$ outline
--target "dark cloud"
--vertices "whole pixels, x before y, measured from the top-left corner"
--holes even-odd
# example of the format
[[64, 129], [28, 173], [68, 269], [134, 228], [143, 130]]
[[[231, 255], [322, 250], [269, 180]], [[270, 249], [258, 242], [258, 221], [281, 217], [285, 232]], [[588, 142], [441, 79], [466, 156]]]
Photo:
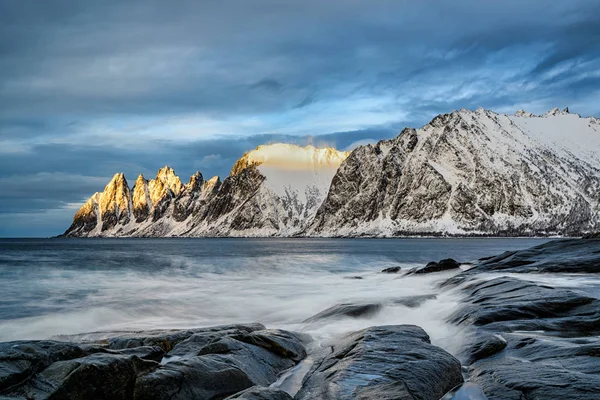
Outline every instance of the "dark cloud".
[[[594, 0], [575, 0], [567, 2], [530, 1], [430, 0], [420, 2], [401, 0], [351, 0], [284, 2], [277, 0], [168, 1], [148, 0], [141, 2], [56, 0], [49, 2], [23, 0], [0, 2], [0, 181], [5, 189], [0, 195], [0, 235], [58, 233], [69, 223], [72, 204], [81, 202], [117, 171], [124, 171], [132, 181], [139, 172], [152, 177], [160, 166], [170, 163], [183, 178], [199, 169], [206, 175], [225, 175], [238, 156], [262, 143], [281, 141], [333, 145], [341, 149], [366, 140], [391, 137], [405, 126], [420, 126], [438, 114], [461, 108], [483, 107], [504, 111], [526, 108], [538, 114], [556, 106], [567, 106], [585, 115], [600, 113], [600, 4]], [[18, 225], [24, 213], [37, 216], [28, 230]]]

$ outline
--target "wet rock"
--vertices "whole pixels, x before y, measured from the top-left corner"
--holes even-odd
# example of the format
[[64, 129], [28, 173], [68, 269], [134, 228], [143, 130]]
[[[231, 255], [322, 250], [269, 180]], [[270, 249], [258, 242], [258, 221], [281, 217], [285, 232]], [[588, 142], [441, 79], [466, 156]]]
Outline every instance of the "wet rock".
[[381, 271], [383, 273], [397, 273], [401, 271], [401, 267], [397, 266], [395, 267], [390, 267], [386, 268]]
[[225, 400], [235, 399], [246, 400], [294, 400], [288, 393], [278, 389], [255, 386], [229, 397]]
[[342, 304], [338, 304], [323, 311], [322, 311], [315, 315], [306, 319], [302, 322], [309, 323], [329, 319], [333, 319], [345, 317], [358, 318], [367, 318], [375, 315], [382, 309], [382, 305], [378, 303], [357, 304], [347, 303]]
[[218, 337], [229, 334], [251, 332], [251, 331], [265, 329], [264, 325], [258, 324], [246, 324], [242, 325], [225, 325], [212, 327], [187, 330], [163, 330], [132, 332], [124, 332], [115, 337], [105, 339], [110, 349], [122, 349], [146, 346], [159, 346], [166, 352], [170, 351], [178, 344], [184, 341], [193, 335], [204, 335]]
[[428, 295], [407, 296], [399, 298], [393, 300], [393, 303], [400, 304], [410, 308], [416, 308], [428, 300], [432, 300], [437, 298], [437, 296], [433, 294], [426, 294]]
[[468, 359], [468, 363], [470, 364], [478, 360], [492, 356], [500, 352], [506, 348], [507, 344], [506, 340], [500, 335], [496, 334], [484, 334], [475, 341], [471, 346], [469, 350], [470, 353]]
[[275, 381], [279, 374], [295, 365], [295, 361], [255, 345], [242, 342], [231, 337], [225, 337], [208, 344], [198, 351], [199, 355], [166, 363], [154, 371], [138, 379], [135, 389], [134, 399], [204, 399], [223, 398], [255, 385], [267, 386]]
[[426, 266], [421, 268], [417, 268], [414, 272], [416, 274], [425, 274], [435, 272], [439, 272], [447, 270], [456, 269], [460, 268], [460, 263], [454, 260], [449, 258], [450, 259], [444, 259], [437, 262], [429, 262]]
[[528, 249], [504, 253], [484, 260], [478, 264], [475, 272], [492, 271], [501, 271], [515, 273], [600, 273], [600, 238], [592, 238], [584, 240], [578, 239], [557, 240], [548, 242]]
[[564, 332], [570, 335], [579, 334], [600, 334], [600, 301], [570, 289], [554, 288], [519, 279], [506, 277], [501, 277], [486, 281], [477, 281], [467, 286], [464, 290], [467, 294], [467, 303], [460, 308], [451, 316], [450, 321], [459, 324], [471, 324], [479, 326], [485, 325], [487, 330], [498, 332], [503, 332], [519, 330]]
[[97, 353], [86, 357], [63, 361], [57, 361], [38, 374], [27, 384], [14, 390], [10, 395], [36, 399], [116, 399], [128, 400], [132, 398], [134, 386], [138, 376], [154, 369], [160, 365], [156, 362], [144, 360], [134, 355], [122, 355]]
[[256, 331], [247, 334], [234, 337], [238, 340], [261, 347], [285, 358], [298, 362], [306, 357], [306, 351], [301, 339], [293, 333], [276, 329]]
[[95, 340], [89, 343], [73, 344], [51, 341], [37, 341], [0, 343], [0, 398], [65, 399], [203, 399], [222, 398], [256, 385], [267, 386], [274, 382], [282, 372], [292, 367], [307, 355], [303, 343], [310, 340], [308, 335], [292, 333], [280, 330], [267, 330], [260, 324], [234, 325], [178, 331], [157, 331], [124, 333], [120, 336], [102, 340], [95, 334], [79, 335], [79, 339], [85, 337]]
[[0, 343], [0, 394], [11, 387], [20, 383], [28, 379], [54, 362], [59, 361], [82, 357], [89, 353], [81, 346], [74, 344], [51, 341], [16, 341], [14, 342]]
[[344, 279], [348, 279], [359, 280], [365, 279], [361, 276], [346, 276], [348, 277], [344, 277]]
[[308, 373], [300, 390], [296, 396], [296, 400], [321, 399], [410, 399], [437, 400], [454, 387], [463, 382], [460, 362], [443, 350], [430, 344], [429, 336], [419, 327], [410, 325], [372, 327], [347, 335], [323, 350], [319, 359]]

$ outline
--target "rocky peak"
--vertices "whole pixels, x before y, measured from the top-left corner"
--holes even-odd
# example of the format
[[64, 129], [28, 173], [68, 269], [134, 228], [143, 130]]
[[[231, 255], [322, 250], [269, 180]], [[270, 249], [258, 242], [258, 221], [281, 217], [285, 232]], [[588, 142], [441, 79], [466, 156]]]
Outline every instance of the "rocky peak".
[[114, 175], [112, 179], [107, 186], [106, 186], [99, 199], [99, 204], [103, 222], [103, 230], [109, 229], [121, 221], [125, 222], [129, 222], [130, 206], [130, 202], [131, 198], [130, 191], [128, 184], [123, 173], [119, 173]]
[[150, 210], [152, 206], [152, 201], [149, 194], [148, 186], [148, 182], [141, 173], [136, 180], [133, 189], [132, 203], [133, 207], [133, 212], [136, 222], [140, 222], [146, 219], [149, 214]]
[[202, 187], [204, 183], [204, 180], [202, 175], [198, 170], [196, 173], [191, 176], [189, 182], [185, 186], [185, 188], [189, 191], [193, 191], [195, 192], [201, 190]]
[[522, 109], [519, 109], [514, 115], [517, 117], [535, 117], [536, 115], [530, 112], [526, 111]]
[[562, 115], [566, 115], [570, 114], [568, 107], [564, 108], [561, 112], [558, 107], [555, 107], [544, 115], [545, 117], [552, 116]]
[[157, 174], [155, 179], [162, 182], [162, 183], [176, 195], [177, 195], [182, 191], [184, 187], [179, 177], [175, 173], [171, 167], [167, 165], [159, 170]]

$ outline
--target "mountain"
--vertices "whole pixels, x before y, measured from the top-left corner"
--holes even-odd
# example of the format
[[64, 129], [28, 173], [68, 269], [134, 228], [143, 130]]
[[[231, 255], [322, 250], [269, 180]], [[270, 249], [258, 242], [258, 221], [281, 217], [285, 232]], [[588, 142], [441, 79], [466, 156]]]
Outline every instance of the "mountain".
[[199, 171], [184, 185], [169, 166], [162, 168], [154, 179], [148, 181], [140, 174], [131, 190], [122, 174], [115, 175], [103, 192], [94, 194], [77, 213], [65, 236], [388, 236], [411, 235], [577, 235], [600, 230], [600, 120], [555, 109], [542, 116], [521, 110], [511, 116], [480, 109], [475, 111], [461, 110], [438, 116], [420, 129], [405, 128], [396, 138], [358, 147], [349, 154], [329, 148], [302, 147], [286, 144], [265, 145], [247, 153], [235, 163], [229, 176], [222, 183], [217, 176], [206, 182]]
[[245, 154], [234, 165], [230, 175], [222, 182], [218, 176], [206, 181], [200, 172], [193, 174], [187, 184], [183, 184], [172, 168], [167, 166], [159, 170], [154, 179], [148, 180], [139, 174], [131, 190], [123, 174], [116, 174], [102, 192], [94, 194], [78, 211], [71, 226], [63, 235], [72, 237], [119, 236], [252, 236], [293, 235], [302, 230], [314, 216], [326, 196], [330, 183], [338, 168], [349, 153], [329, 148], [301, 147], [288, 144], [274, 144], [261, 146]]
[[438, 116], [419, 130], [406, 128], [398, 137], [355, 149], [341, 166], [333, 179], [328, 195], [304, 234], [322, 236], [333, 236], [425, 234], [526, 235], [579, 234], [600, 228], [600, 119], [583, 117], [556, 109], [540, 117], [521, 110], [513, 115], [504, 115], [481, 109], [475, 111], [461, 110]]

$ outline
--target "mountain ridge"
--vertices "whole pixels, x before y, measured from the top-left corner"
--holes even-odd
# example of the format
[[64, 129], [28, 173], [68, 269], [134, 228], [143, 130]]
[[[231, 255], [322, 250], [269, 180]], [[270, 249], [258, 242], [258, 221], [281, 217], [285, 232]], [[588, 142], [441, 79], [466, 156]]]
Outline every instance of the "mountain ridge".
[[154, 179], [146, 180], [141, 174], [130, 190], [123, 175], [116, 174], [103, 192], [96, 193], [77, 213], [65, 236], [388, 236], [433, 235], [468, 236], [528, 236], [579, 235], [600, 229], [600, 120], [556, 108], [543, 115], [536, 115], [520, 110], [510, 116], [483, 109], [472, 111], [463, 109], [437, 116], [420, 129], [405, 128], [397, 137], [358, 147], [349, 153], [329, 148], [302, 147], [281, 143], [261, 146], [243, 155], [233, 166], [230, 174], [222, 183], [217, 176], [206, 182], [199, 171], [184, 185], [169, 166], [161, 168]]

